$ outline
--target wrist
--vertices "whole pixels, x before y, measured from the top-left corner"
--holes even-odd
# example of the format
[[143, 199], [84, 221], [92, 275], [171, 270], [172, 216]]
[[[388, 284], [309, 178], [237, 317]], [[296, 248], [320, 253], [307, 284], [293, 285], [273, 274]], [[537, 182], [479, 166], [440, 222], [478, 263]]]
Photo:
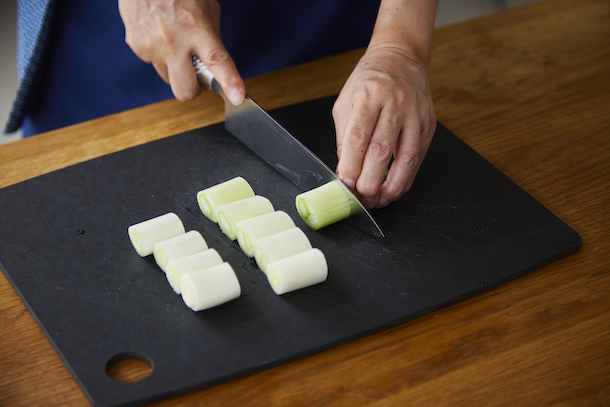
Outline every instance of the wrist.
[[394, 50], [423, 66], [427, 72], [429, 67], [431, 56], [432, 36], [438, 0], [382, 0], [371, 40], [367, 49], [372, 51], [382, 49]]

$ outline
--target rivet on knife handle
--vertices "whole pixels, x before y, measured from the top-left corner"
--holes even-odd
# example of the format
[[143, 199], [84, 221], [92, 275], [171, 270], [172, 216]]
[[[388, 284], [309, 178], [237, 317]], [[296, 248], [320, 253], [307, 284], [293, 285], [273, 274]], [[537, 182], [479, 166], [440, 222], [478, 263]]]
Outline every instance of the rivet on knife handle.
[[198, 56], [194, 55], [193, 54], [192, 59], [193, 67], [198, 80], [201, 85], [207, 88], [212, 89], [212, 81], [214, 77], [210, 70], [205, 66]]

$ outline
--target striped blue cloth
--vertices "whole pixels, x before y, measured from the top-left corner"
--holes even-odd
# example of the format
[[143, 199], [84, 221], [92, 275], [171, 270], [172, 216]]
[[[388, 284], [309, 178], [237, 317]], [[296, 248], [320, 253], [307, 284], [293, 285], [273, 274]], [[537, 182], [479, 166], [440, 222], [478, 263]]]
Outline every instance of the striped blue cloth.
[[[18, 9], [17, 13], [18, 19], [17, 44], [17, 53], [18, 73], [20, 82], [24, 78], [27, 67], [32, 58], [38, 40], [45, 37], [41, 37], [47, 14], [53, 5], [50, 0], [27, 0], [25, 1], [18, 1]], [[47, 24], [44, 29], [49, 29]]]
[[3, 132], [8, 133], [18, 130], [26, 113], [30, 96], [35, 89], [37, 81], [40, 77], [41, 66], [44, 59], [44, 53], [49, 38], [56, 0], [19, 0], [17, 11], [17, 55], [19, 87], [10, 115]]

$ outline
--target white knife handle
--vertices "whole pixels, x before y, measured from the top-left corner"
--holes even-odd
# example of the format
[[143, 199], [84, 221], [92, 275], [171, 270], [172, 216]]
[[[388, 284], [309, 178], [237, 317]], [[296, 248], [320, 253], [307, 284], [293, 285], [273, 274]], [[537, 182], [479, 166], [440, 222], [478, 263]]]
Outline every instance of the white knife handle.
[[205, 66], [198, 56], [192, 55], [192, 61], [194, 70], [199, 83], [209, 89], [212, 89], [212, 81], [214, 77], [210, 70]]

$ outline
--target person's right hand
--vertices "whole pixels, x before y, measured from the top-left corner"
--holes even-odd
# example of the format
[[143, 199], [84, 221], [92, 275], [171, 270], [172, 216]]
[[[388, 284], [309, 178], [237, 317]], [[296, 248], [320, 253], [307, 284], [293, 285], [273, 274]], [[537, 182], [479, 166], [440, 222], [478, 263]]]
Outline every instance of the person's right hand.
[[229, 100], [236, 105], [241, 103], [245, 96], [245, 85], [231, 57], [222, 43], [220, 33], [220, 7], [216, 0], [119, 0], [119, 11], [126, 30], [126, 42], [138, 57], [144, 61], [152, 64], [162, 79], [169, 84], [175, 97], [180, 100], [187, 100], [195, 97], [201, 92], [202, 88], [197, 81], [192, 64], [192, 56], [197, 55], [208, 68], [222, 87]]

